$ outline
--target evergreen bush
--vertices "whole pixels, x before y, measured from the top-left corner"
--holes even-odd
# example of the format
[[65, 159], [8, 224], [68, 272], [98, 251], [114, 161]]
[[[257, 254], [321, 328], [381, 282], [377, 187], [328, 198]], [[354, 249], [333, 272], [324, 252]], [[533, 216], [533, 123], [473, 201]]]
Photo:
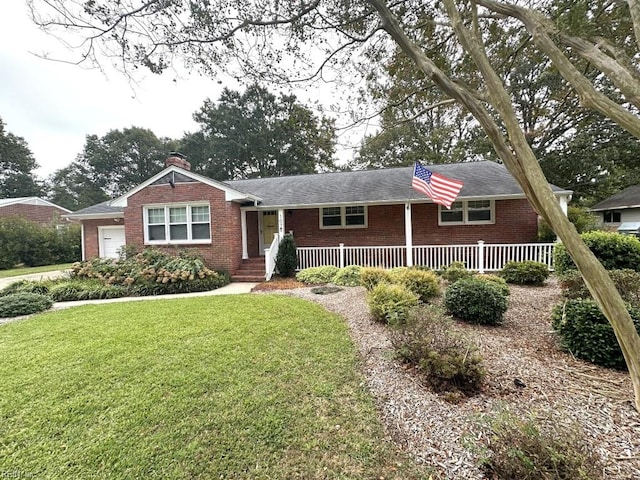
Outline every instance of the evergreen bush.
[[360, 286], [360, 275], [363, 268], [357, 265], [350, 265], [340, 269], [339, 270], [332, 281], [337, 285], [344, 286]]
[[368, 294], [367, 299], [370, 311], [375, 320], [380, 322], [394, 324], [402, 324], [406, 321], [409, 310], [417, 305], [419, 300], [417, 295], [404, 286], [394, 284], [380, 283]]
[[444, 303], [448, 313], [462, 320], [474, 323], [490, 325], [497, 325], [502, 323], [503, 315], [507, 308], [507, 296], [499, 285], [492, 282], [473, 278], [464, 278], [453, 283], [445, 290]]
[[[569, 351], [576, 357], [604, 367], [626, 370], [626, 364], [612, 327], [593, 299], [578, 299], [576, 300], [568, 300], [555, 306], [552, 312], [552, 326], [559, 336], [562, 347]], [[640, 335], [640, 309], [629, 305], [627, 309], [633, 320], [636, 330]]]
[[391, 278], [392, 282], [403, 285], [418, 296], [422, 302], [426, 302], [440, 294], [440, 284], [438, 276], [434, 273], [430, 271], [407, 268], [391, 272]]
[[463, 262], [453, 262], [448, 266], [443, 268], [440, 272], [442, 278], [446, 280], [451, 283], [464, 278], [469, 278], [473, 276], [475, 272], [467, 270]]
[[[633, 236], [627, 235], [623, 235], [613, 232], [593, 231], [581, 235], [582, 239], [607, 270], [624, 269], [630, 269], [636, 271], [640, 271], [640, 240]], [[566, 247], [561, 243], [557, 243], [554, 248], [554, 266], [556, 274], [563, 274], [571, 270], [575, 270], [576, 266], [566, 250]]]
[[[635, 306], [640, 307], [640, 272], [628, 269], [612, 270], [608, 272], [617, 289], [621, 295], [624, 301], [630, 303]], [[588, 299], [592, 298], [590, 293], [587, 288], [583, 278], [579, 271], [575, 270], [571, 270], [558, 276], [560, 286], [564, 297], [568, 299]]]
[[499, 287], [505, 296], [510, 296], [510, 290], [508, 285], [505, 279], [500, 276], [492, 274], [478, 274], [473, 275], [473, 277], [482, 281], [489, 282]]
[[294, 277], [297, 266], [297, 247], [293, 236], [286, 233], [280, 242], [278, 252], [276, 258], [276, 268], [279, 274], [284, 277]]
[[364, 286], [367, 291], [372, 291], [378, 284], [383, 282], [390, 283], [392, 282], [392, 275], [390, 271], [385, 269], [374, 267], [366, 267], [361, 269], [360, 276], [360, 282], [362, 286]]
[[324, 284], [333, 282], [334, 278], [340, 269], [331, 265], [327, 265], [329, 266], [313, 267], [307, 268], [298, 272], [296, 275], [296, 279], [301, 282], [308, 284]]
[[543, 263], [532, 261], [521, 261], [523, 262], [508, 261], [504, 266], [500, 274], [505, 280], [508, 283], [523, 285], [543, 285], [548, 278], [550, 274], [548, 267]]
[[411, 309], [405, 322], [390, 331], [390, 338], [395, 350], [403, 360], [415, 366], [420, 374], [436, 392], [461, 392], [467, 395], [478, 393], [486, 373], [483, 364], [482, 358], [475, 344], [467, 338], [453, 331], [451, 319], [445, 316], [440, 308], [430, 305]]
[[35, 293], [21, 292], [0, 297], [0, 318], [14, 317], [23, 315], [27, 315], [44, 311], [52, 307], [53, 302], [48, 296]]

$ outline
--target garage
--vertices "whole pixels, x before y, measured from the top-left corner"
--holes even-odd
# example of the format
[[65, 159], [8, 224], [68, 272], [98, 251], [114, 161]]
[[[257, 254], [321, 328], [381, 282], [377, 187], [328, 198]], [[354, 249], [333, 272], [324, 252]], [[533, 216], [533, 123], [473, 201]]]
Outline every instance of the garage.
[[104, 226], [98, 227], [99, 249], [99, 256], [109, 258], [118, 258], [120, 248], [124, 246], [126, 242], [125, 239], [125, 230], [124, 226]]

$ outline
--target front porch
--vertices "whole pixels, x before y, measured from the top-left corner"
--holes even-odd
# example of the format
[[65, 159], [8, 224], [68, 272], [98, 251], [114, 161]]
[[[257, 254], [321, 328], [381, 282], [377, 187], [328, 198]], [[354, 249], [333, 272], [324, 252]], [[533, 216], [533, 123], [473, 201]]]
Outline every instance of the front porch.
[[[313, 267], [332, 265], [340, 268], [350, 265], [377, 267], [388, 269], [400, 267], [421, 266], [437, 271], [455, 262], [462, 262], [467, 269], [482, 273], [500, 271], [508, 261], [536, 261], [544, 264], [553, 271], [553, 243], [488, 244], [479, 239], [475, 244], [457, 245], [424, 245], [407, 247], [403, 246], [347, 246], [341, 243], [333, 247], [297, 247], [298, 270]], [[275, 272], [275, 263], [280, 237], [276, 233], [270, 248], [265, 250], [264, 264], [260, 263], [265, 269], [264, 279], [269, 280]], [[262, 260], [244, 260], [255, 265]]]

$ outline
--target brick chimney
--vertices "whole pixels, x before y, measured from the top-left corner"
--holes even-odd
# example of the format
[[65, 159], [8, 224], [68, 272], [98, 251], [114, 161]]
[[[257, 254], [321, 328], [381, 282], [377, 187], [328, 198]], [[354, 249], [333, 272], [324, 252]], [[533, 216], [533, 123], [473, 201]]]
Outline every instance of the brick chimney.
[[190, 170], [191, 164], [187, 161], [185, 156], [178, 152], [170, 152], [169, 155], [165, 161], [165, 168], [171, 165], [176, 166], [185, 170]]

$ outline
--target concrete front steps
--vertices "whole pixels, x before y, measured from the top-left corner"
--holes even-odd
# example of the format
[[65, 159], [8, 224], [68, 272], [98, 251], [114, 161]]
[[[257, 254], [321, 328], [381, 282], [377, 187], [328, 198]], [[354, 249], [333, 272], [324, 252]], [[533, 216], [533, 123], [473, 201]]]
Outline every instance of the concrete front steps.
[[265, 281], [265, 262], [264, 257], [259, 257], [257, 258], [243, 259], [239, 268], [231, 277], [231, 282], [261, 282]]

